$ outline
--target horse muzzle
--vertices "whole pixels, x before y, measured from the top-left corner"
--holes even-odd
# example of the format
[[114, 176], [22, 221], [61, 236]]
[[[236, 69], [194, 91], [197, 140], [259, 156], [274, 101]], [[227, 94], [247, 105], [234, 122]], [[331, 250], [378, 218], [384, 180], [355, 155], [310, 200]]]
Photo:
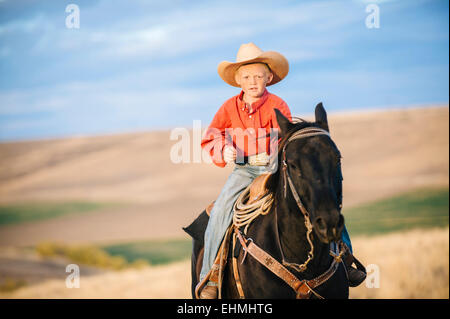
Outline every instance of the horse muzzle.
[[316, 234], [320, 240], [322, 242], [327, 244], [331, 242], [340, 240], [341, 236], [344, 226], [344, 219], [343, 215], [336, 211], [337, 212], [331, 212], [327, 214], [319, 214], [319, 216], [315, 218], [312, 224]]

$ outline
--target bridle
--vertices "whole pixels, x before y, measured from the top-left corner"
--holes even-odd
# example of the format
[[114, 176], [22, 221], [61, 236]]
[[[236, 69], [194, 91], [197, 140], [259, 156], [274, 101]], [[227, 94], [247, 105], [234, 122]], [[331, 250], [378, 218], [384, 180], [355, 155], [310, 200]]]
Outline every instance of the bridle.
[[310, 137], [324, 135], [331, 138], [329, 132], [321, 128], [315, 127], [308, 127], [294, 132], [287, 140], [284, 145], [281, 153], [282, 159], [282, 171], [284, 182], [284, 198], [287, 198], [287, 184], [288, 184], [296, 203], [304, 217], [305, 226], [307, 230], [307, 234], [306, 237], [310, 246], [310, 250], [308, 254], [308, 257], [303, 264], [292, 263], [285, 260], [281, 244], [279, 239], [278, 228], [277, 231], [277, 236], [282, 258], [282, 264], [294, 269], [299, 272], [305, 271], [309, 262], [314, 258], [314, 248], [311, 237], [313, 228], [310, 219], [310, 214], [303, 204], [289, 174], [286, 159], [286, 148], [289, 143], [295, 140]]

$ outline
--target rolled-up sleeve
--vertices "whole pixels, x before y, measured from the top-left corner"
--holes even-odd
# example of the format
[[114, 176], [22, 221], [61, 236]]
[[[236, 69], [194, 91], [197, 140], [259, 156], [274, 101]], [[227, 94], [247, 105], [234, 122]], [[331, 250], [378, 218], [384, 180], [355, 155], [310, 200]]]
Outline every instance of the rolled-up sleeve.
[[202, 138], [201, 145], [202, 149], [209, 153], [211, 157], [214, 164], [220, 167], [225, 167], [226, 163], [223, 158], [223, 150], [226, 144], [226, 129], [231, 127], [231, 121], [229, 116], [226, 111], [224, 103], [215, 115], [211, 123]]

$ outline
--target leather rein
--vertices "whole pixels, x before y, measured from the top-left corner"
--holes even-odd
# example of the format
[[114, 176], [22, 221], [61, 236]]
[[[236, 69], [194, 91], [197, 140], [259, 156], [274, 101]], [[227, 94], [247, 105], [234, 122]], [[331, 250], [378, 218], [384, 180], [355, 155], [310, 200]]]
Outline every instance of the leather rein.
[[[239, 239], [244, 251], [244, 256], [240, 264], [243, 263], [248, 253], [291, 287], [296, 293], [297, 299], [305, 299], [310, 298], [312, 294], [321, 299], [324, 299], [314, 289], [330, 279], [335, 273], [339, 265], [342, 261], [342, 256], [345, 251], [345, 248], [342, 242], [334, 243], [334, 252], [330, 250], [330, 255], [334, 258], [327, 271], [315, 278], [308, 280], [300, 280], [285, 267], [289, 267], [294, 269], [299, 272], [305, 271], [309, 262], [314, 258], [314, 248], [311, 237], [313, 227], [311, 223], [309, 213], [303, 204], [288, 172], [286, 157], [286, 148], [289, 142], [297, 139], [321, 135], [325, 135], [331, 138], [329, 132], [320, 128], [314, 127], [309, 127], [294, 132], [288, 139], [284, 145], [282, 151], [282, 171], [284, 182], [284, 196], [286, 199], [288, 185], [300, 210], [304, 217], [307, 232], [306, 236], [310, 247], [307, 260], [302, 264], [290, 263], [285, 260], [278, 230], [277, 213], [276, 211], [276, 231], [277, 243], [281, 253], [282, 259], [281, 263], [254, 243], [251, 238], [245, 238], [238, 227], [234, 227], [235, 236]], [[234, 275], [240, 298], [245, 298], [241, 283], [237, 269], [236, 256], [233, 261]]]

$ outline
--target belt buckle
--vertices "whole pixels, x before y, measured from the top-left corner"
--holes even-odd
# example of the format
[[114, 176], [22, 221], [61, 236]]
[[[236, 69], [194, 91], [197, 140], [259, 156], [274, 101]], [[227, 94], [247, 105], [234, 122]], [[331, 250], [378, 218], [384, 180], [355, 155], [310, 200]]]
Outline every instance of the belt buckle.
[[248, 161], [250, 165], [255, 166], [264, 166], [268, 165], [269, 161], [269, 157], [266, 152], [262, 153], [261, 153], [253, 155], [248, 157]]

